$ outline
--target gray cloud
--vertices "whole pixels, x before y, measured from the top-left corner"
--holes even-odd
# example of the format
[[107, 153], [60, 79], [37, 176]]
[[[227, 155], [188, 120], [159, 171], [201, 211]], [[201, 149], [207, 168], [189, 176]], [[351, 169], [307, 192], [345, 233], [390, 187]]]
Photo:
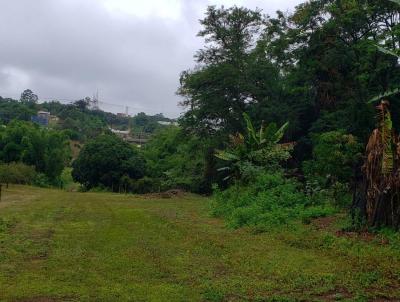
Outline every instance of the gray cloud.
[[[132, 14], [136, 4], [143, 3], [142, 0], [121, 0], [121, 10], [108, 10], [104, 4], [106, 0], [2, 0], [0, 6], [0, 95], [17, 98], [25, 88], [30, 88], [43, 99], [52, 98], [75, 99], [84, 97], [99, 89], [101, 99], [106, 102], [131, 106], [131, 114], [142, 110], [148, 113], [163, 112], [170, 116], [177, 116], [181, 109], [177, 105], [179, 97], [175, 95], [180, 72], [194, 66], [193, 55], [203, 42], [195, 36], [199, 29], [198, 20], [203, 14], [208, 4], [235, 4], [247, 6], [252, 8], [259, 7], [271, 15], [276, 9], [286, 10], [295, 6], [300, 0], [277, 1], [233, 0], [210, 1], [204, 0], [181, 0], [168, 8], [177, 12], [169, 17], [150, 12], [146, 15]], [[166, 0], [147, 0], [151, 3], [173, 3]], [[118, 107], [103, 108], [114, 111], [123, 111]], [[128, 10], [124, 11], [125, 3]]]

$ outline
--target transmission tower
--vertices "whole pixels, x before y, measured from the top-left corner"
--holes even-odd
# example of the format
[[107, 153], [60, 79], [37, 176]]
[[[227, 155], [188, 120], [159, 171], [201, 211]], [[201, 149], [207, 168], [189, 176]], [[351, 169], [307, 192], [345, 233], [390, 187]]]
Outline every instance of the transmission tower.
[[99, 97], [98, 90], [93, 96], [91, 107], [92, 110], [99, 110]]

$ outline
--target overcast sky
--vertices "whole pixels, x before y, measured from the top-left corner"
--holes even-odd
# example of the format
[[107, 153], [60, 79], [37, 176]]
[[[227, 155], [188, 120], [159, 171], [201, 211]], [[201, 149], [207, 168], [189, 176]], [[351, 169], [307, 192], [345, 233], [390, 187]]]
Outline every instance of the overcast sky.
[[[198, 20], [203, 17], [207, 5], [244, 6], [251, 8], [262, 8], [264, 13], [271, 15], [277, 10], [292, 10], [302, 0], [109, 0], [0, 0], [0, 96], [18, 98], [24, 89], [30, 88], [42, 99], [77, 99], [90, 96], [98, 89], [100, 101], [130, 106], [130, 113], [134, 114], [141, 111], [151, 114], [162, 112], [168, 116], [176, 117], [182, 109], [177, 105], [180, 99], [175, 93], [178, 87], [180, 72], [194, 66], [193, 54], [202, 46], [203, 40], [195, 36], [200, 29]], [[112, 106], [104, 110], [125, 111], [122, 107]]]

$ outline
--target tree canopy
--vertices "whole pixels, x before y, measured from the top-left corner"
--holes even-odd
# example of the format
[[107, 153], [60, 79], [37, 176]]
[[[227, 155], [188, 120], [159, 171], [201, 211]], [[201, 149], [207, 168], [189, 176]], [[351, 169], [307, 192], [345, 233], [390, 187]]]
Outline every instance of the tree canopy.
[[87, 143], [81, 151], [78, 157], [73, 163], [73, 168], [72, 175], [74, 180], [82, 184], [88, 189], [99, 186], [103, 186], [112, 190], [118, 190], [122, 182], [122, 178], [125, 177], [135, 180], [143, 177], [145, 173], [145, 161], [134, 146], [130, 145], [114, 135], [100, 135]]

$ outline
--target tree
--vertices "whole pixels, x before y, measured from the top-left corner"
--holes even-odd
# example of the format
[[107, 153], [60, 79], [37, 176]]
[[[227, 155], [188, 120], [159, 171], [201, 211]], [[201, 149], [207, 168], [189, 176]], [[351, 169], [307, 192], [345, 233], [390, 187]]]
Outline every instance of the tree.
[[86, 99], [82, 99], [74, 102], [74, 105], [82, 111], [84, 111], [89, 107], [91, 100], [89, 97], [84, 98]]
[[13, 121], [4, 128], [0, 128], [0, 160], [6, 163], [19, 162], [35, 167], [36, 171], [46, 174], [51, 182], [57, 179], [68, 162], [70, 153], [70, 149], [66, 137], [62, 132], [48, 129], [41, 128], [31, 123], [19, 121]]
[[202, 135], [208, 135], [217, 132], [231, 133], [242, 130], [241, 117], [246, 108], [247, 104], [252, 98], [248, 90], [247, 68], [250, 52], [255, 46], [256, 38], [262, 27], [262, 17], [260, 11], [254, 11], [244, 8], [235, 7], [229, 8], [210, 6], [204, 19], [200, 21], [203, 28], [198, 35], [205, 39], [206, 45], [203, 49], [199, 50], [196, 56], [198, 65], [196, 69], [183, 72], [181, 76], [181, 85], [178, 93], [186, 98], [181, 104], [188, 109], [181, 122], [184, 128]]
[[213, 170], [212, 161], [208, 161], [208, 147], [211, 143], [206, 139], [201, 139], [194, 135], [186, 135], [181, 128], [174, 126], [171, 126], [159, 129], [146, 145], [144, 146], [143, 150], [148, 166], [148, 176], [154, 179], [158, 179], [162, 190], [174, 189], [178, 188], [198, 193], [210, 193], [212, 183], [217, 180], [213, 176]]
[[31, 103], [36, 104], [38, 101], [38, 96], [31, 91], [33, 90], [27, 89], [23, 91], [20, 98], [20, 101], [24, 103]]
[[144, 160], [136, 148], [113, 135], [100, 135], [87, 143], [81, 151], [78, 157], [73, 163], [73, 168], [72, 175], [74, 180], [80, 183], [89, 189], [99, 186], [103, 186], [117, 192], [126, 181], [125, 178], [128, 177], [133, 180], [143, 178], [146, 166]]

